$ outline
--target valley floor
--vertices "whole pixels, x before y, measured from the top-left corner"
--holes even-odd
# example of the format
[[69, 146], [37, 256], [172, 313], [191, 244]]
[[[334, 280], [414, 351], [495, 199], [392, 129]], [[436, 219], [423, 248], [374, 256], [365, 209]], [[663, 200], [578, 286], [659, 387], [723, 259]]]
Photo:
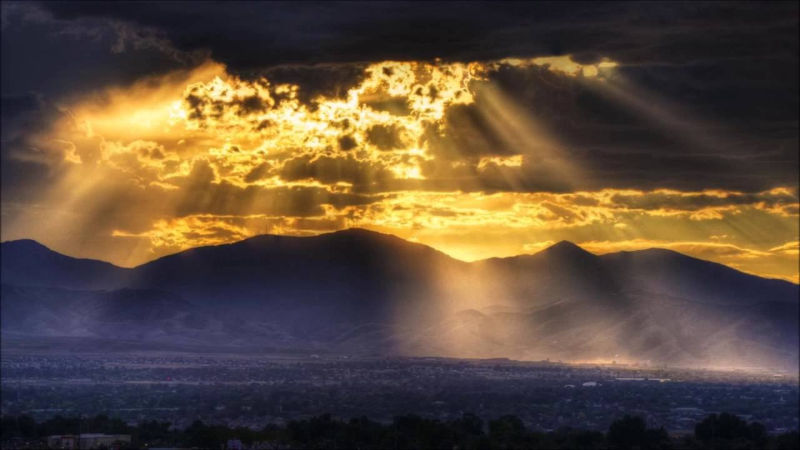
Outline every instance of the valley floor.
[[444, 421], [454, 420], [469, 412], [487, 420], [514, 414], [531, 430], [545, 431], [569, 428], [606, 431], [612, 422], [627, 414], [642, 416], [650, 427], [663, 427], [672, 434], [691, 433], [695, 424], [710, 413], [729, 412], [765, 425], [768, 433], [781, 433], [798, 429], [798, 381], [795, 374], [729, 372], [606, 365], [570, 365], [547, 362], [519, 362], [507, 360], [467, 360], [436, 358], [367, 358], [342, 355], [282, 354], [257, 356], [143, 352], [135, 353], [74, 353], [18, 352], [6, 349], [2, 356], [2, 415], [28, 415], [40, 421], [56, 416], [90, 416], [101, 413], [134, 424], [146, 419], [165, 420], [182, 429], [194, 421], [255, 429], [327, 413], [342, 419], [365, 416], [380, 423], [391, 423], [395, 416], [409, 414]]

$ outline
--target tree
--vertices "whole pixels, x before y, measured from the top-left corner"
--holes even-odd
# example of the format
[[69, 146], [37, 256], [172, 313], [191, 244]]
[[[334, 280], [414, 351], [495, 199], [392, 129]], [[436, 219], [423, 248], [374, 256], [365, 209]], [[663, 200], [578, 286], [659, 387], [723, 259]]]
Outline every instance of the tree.
[[506, 445], [521, 444], [525, 438], [526, 430], [525, 426], [519, 418], [513, 415], [507, 415], [489, 422], [489, 436], [491, 441], [500, 443]]
[[222, 426], [207, 426], [201, 420], [196, 420], [184, 431], [188, 444], [194, 446], [203, 448], [218, 447], [226, 442], [231, 436], [230, 430], [226, 427]]
[[752, 441], [760, 445], [766, 444], [768, 437], [767, 433], [766, 428], [763, 424], [757, 422], [753, 422], [748, 425], [749, 439]]
[[37, 436], [36, 423], [32, 417], [25, 415], [20, 416], [4, 416], [2, 419], [2, 429], [0, 432], [0, 436], [7, 438], [13, 438], [18, 437], [29, 438]]
[[464, 413], [461, 418], [452, 422], [453, 427], [459, 434], [467, 436], [478, 436], [483, 435], [483, 421], [476, 415], [469, 413]]
[[797, 430], [791, 432], [782, 434], [776, 437], [776, 450], [785, 450], [796, 449], [800, 448], [800, 435]]
[[645, 422], [641, 417], [625, 415], [623, 418], [612, 423], [607, 434], [607, 441], [613, 445], [623, 448], [629, 448], [642, 445], [647, 442], [647, 430]]
[[[702, 442], [708, 442], [717, 439], [725, 440], [740, 439], [745, 439], [750, 440], [750, 429], [745, 421], [735, 415], [726, 413], [720, 414], [711, 414], [695, 426], [695, 437]], [[756, 429], [755, 432], [760, 433], [760, 429]]]
[[452, 447], [452, 442], [450, 430], [446, 425], [437, 420], [425, 419], [415, 415], [395, 416], [392, 426], [394, 437], [399, 447], [416, 448], [443, 448]]
[[155, 420], [141, 422], [135, 430], [134, 434], [136, 441], [141, 444], [158, 444], [160, 445], [173, 444], [173, 437], [170, 428], [171, 424], [168, 422], [159, 422]]
[[600, 432], [592, 431], [588, 431], [576, 431], [571, 433], [567, 442], [567, 446], [573, 448], [585, 448], [587, 449], [600, 448], [604, 440], [604, 435]]

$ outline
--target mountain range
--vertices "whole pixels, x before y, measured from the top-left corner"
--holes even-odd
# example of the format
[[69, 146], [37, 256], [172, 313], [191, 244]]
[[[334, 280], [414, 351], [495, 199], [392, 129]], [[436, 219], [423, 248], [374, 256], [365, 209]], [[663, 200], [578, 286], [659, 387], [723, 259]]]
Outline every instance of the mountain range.
[[290, 351], [378, 355], [420, 355], [466, 357], [501, 357], [536, 360], [645, 362], [696, 367], [763, 367], [798, 370], [798, 284], [758, 277], [718, 264], [661, 249], [594, 255], [571, 243], [563, 241], [535, 254], [470, 262], [459, 261], [429, 247], [358, 228], [310, 237], [262, 235], [231, 244], [190, 249], [132, 268], [59, 254], [32, 240], [11, 241], [0, 244], [2, 286], [0, 294], [3, 345], [81, 345], [88, 342], [95, 348], [133, 348], [263, 352]]

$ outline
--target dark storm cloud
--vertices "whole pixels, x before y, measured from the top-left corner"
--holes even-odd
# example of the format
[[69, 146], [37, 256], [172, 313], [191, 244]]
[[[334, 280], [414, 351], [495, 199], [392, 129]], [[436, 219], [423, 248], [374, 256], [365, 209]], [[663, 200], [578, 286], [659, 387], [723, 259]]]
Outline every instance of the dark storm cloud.
[[36, 124], [47, 118], [49, 112], [51, 116], [54, 111], [48, 111], [48, 105], [46, 105], [41, 96], [33, 93], [10, 95], [0, 97], [0, 124], [3, 130], [8, 131], [1, 136], [4, 150], [6, 148], [6, 144], [19, 141], [29, 132], [36, 128]]
[[[621, 68], [610, 79], [597, 83], [561, 76], [539, 68], [523, 69], [504, 67], [489, 76], [499, 88], [523, 106], [526, 112], [556, 137], [572, 162], [585, 170], [579, 188], [593, 189], [609, 187], [649, 189], [663, 187], [691, 190], [713, 187], [750, 191], [759, 191], [781, 185], [796, 185], [798, 181], [798, 111], [797, 60], [792, 61], [753, 68], [748, 66], [764, 63], [758, 59], [742, 59], [690, 64], [682, 68], [674, 65], [632, 66]], [[489, 133], [482, 132], [468, 140], [460, 129], [465, 121], [449, 120], [444, 138], [466, 141], [443, 148], [471, 150], [475, 153], [502, 153], [506, 148]], [[605, 86], [616, 86], [642, 104], [645, 111], [618, 101]], [[475, 104], [451, 111], [462, 116], [475, 116], [482, 101], [479, 93]], [[481, 130], [473, 124], [468, 129]]]
[[[522, 56], [573, 54], [580, 62], [593, 62], [604, 56], [624, 65], [627, 77], [682, 99], [713, 100], [703, 103], [716, 112], [751, 117], [754, 108], [767, 115], [797, 115], [797, 30], [798, 8], [795, 2], [763, 3], [676, 2], [658, 3], [615, 2], [461, 3], [394, 3], [205, 3], [163, 2], [151, 4], [94, 2], [53, 2], [42, 6], [60, 20], [109, 21], [151, 29], [184, 54], [205, 50], [235, 73], [265, 73], [279, 80], [299, 82], [308, 96], [341, 93], [359, 78], [359, 67], [335, 63], [442, 58], [446, 60], [472, 61]], [[128, 32], [130, 40], [145, 39]]]
[[314, 187], [288, 187], [266, 188], [253, 185], [242, 188], [223, 181], [218, 184], [208, 184], [192, 189], [186, 189], [177, 200], [176, 216], [187, 216], [196, 214], [235, 215], [242, 213], [242, 208], [247, 207], [253, 214], [266, 214], [271, 216], [298, 217], [323, 216], [325, 212], [321, 205], [329, 204], [339, 208], [355, 205], [362, 205], [377, 201], [377, 198], [354, 194], [331, 193], [322, 188]]
[[244, 178], [244, 181], [251, 183], [262, 179], [267, 177], [271, 171], [272, 167], [269, 163], [264, 162], [250, 170]]
[[386, 150], [399, 149], [403, 148], [404, 144], [397, 128], [393, 126], [380, 125], [376, 125], [367, 130], [366, 136], [369, 141], [381, 150]]
[[[324, 215], [323, 204], [330, 204], [338, 208], [355, 205], [364, 205], [378, 200], [377, 198], [358, 194], [332, 193], [321, 187], [304, 186], [264, 187], [256, 185], [249, 185], [245, 187], [236, 186], [226, 181], [215, 182], [215, 170], [206, 161], [197, 161], [187, 176], [169, 180], [182, 189], [174, 191], [166, 191], [160, 194], [163, 203], [172, 203], [176, 205], [175, 213], [178, 217], [198, 214], [227, 215], [240, 214], [244, 210], [254, 214], [264, 214], [272, 216], [306, 217]], [[335, 164], [340, 168], [342, 162], [325, 160], [307, 164], [287, 164], [282, 174], [290, 173], [291, 170], [314, 170], [325, 164]], [[341, 176], [357, 176], [358, 172], [353, 166], [346, 167], [342, 166], [346, 173]], [[291, 179], [299, 179], [309, 177], [310, 173], [292, 173]], [[341, 178], [335, 176], [328, 181], [335, 182]]]
[[[2, 38], [0, 44], [2, 71], [2, 145], [0, 149], [0, 162], [3, 198], [4, 203], [33, 200], [57, 179], [59, 166], [45, 150], [35, 146], [29, 139], [65, 113], [58, 106], [60, 102], [109, 85], [120, 85], [132, 82], [146, 76], [186, 66], [187, 61], [178, 61], [175, 51], [165, 52], [164, 48], [144, 45], [148, 37], [122, 24], [94, 18], [57, 19], [44, 9], [32, 3], [18, 2], [2, 2]], [[137, 45], [127, 43], [136, 38]]]
[[688, 196], [675, 195], [671, 193], [652, 193], [646, 196], [637, 195], [615, 194], [610, 199], [614, 204], [631, 208], [642, 209], [656, 209], [661, 208], [686, 210], [691, 211], [711, 207], [718, 207], [761, 204], [765, 207], [788, 207], [797, 203], [796, 192], [764, 192], [757, 194], [730, 194], [726, 196], [718, 196], [703, 194]]
[[[679, 100], [694, 99], [712, 112], [751, 118], [756, 109], [762, 117], [797, 117], [798, 40], [797, 35], [798, 7], [796, 2], [759, 3], [685, 2], [616, 2], [458, 3], [340, 3], [204, 2], [200, 3], [164, 2], [143, 4], [134, 2], [48, 2], [40, 5], [62, 29], [82, 30], [96, 42], [113, 39], [134, 48], [160, 50], [161, 57], [209, 52], [212, 58], [227, 64], [232, 72], [266, 74], [272, 79], [302, 84], [301, 94], [312, 98], [317, 94], [333, 95], [343, 92], [360, 78], [360, 66], [341, 63], [442, 58], [446, 60], [474, 61], [519, 56], [571, 54], [582, 63], [609, 58], [622, 64], [624, 73], [634, 81], [653, 88]], [[89, 76], [111, 76], [114, 69], [113, 79], [137, 76], [137, 69], [152, 72], [163, 68], [148, 53], [135, 52], [106, 65], [90, 64]], [[82, 61], [103, 60], [93, 47], [69, 51], [48, 50], [48, 60], [80, 57]], [[17, 46], [43, 48], [30, 32], [21, 39], [3, 39]], [[103, 30], [103, 20], [112, 26]]]
[[0, 186], [4, 202], [25, 202], [34, 201], [38, 195], [56, 180], [58, 175], [57, 163], [45, 149], [37, 148], [30, 140], [31, 135], [63, 114], [52, 104], [46, 101], [41, 94], [30, 93], [15, 95], [4, 94], [0, 99], [0, 130]]
[[[580, 81], [537, 67], [522, 70], [504, 66], [489, 77], [562, 142], [566, 157], [584, 169], [584, 177], [569, 186], [530, 161], [518, 168], [496, 167], [419, 182], [398, 182], [444, 189], [455, 184], [464, 189], [555, 190], [615, 187], [696, 189], [721, 188], [754, 191], [798, 183], [798, 4], [794, 2], [760, 3], [680, 2], [396, 3], [182, 3], [52, 2], [35, 6], [3, 3], [3, 84], [4, 134], [19, 123], [4, 119], [23, 106], [24, 95], [37, 95], [45, 99], [76, 94], [108, 84], [124, 84], [148, 75], [184, 67], [203, 54], [226, 64], [231, 72], [247, 77], [265, 76], [275, 83], [298, 83], [300, 99], [307, 104], [318, 95], [340, 96], [361, 79], [364, 63], [390, 59], [464, 61], [567, 54], [586, 64], [605, 58], [618, 62], [619, 78], [649, 94], [642, 102], [676, 104], [674, 118], [709, 118], [690, 130], [626, 107], [605, 93], [587, 88]], [[480, 95], [475, 105], [451, 107], [445, 128], [426, 135], [439, 158], [477, 162], [482, 155], [510, 156], [516, 151], [501, 140], [478, 112]], [[397, 144], [392, 133], [377, 129], [368, 138], [388, 149]], [[318, 172], [312, 167], [286, 169], [288, 176], [308, 176]], [[403, 101], [383, 100], [385, 109], [403, 115]], [[367, 178], [342, 168], [338, 180]], [[244, 99], [242, 111], [263, 108], [262, 104]], [[8, 154], [4, 139], [3, 162]], [[358, 144], [347, 141], [342, 148]]]
[[758, 57], [778, 53], [789, 55], [796, 46], [797, 5], [791, 2], [773, 3], [666, 2], [662, 3], [541, 2], [531, 3], [473, 2], [455, 4], [448, 2], [379, 2], [261, 3], [257, 2], [195, 3], [190, 6], [183, 2], [138, 3], [78, 2], [52, 2], [43, 5], [57, 17], [66, 19], [101, 18], [122, 21], [160, 30], [178, 49], [189, 51], [201, 48], [210, 50], [213, 57], [226, 63], [236, 70], [247, 70], [292, 63], [357, 62], [393, 59], [430, 59], [438, 57], [459, 60], [474, 60], [543, 54], [575, 54], [582, 62], [592, 62], [601, 57], [611, 57], [624, 63], [660, 63], [685, 64], [699, 59], [737, 57]]
[[313, 105], [313, 100], [320, 96], [335, 98], [343, 97], [349, 89], [358, 84], [364, 77], [365, 64], [314, 64], [310, 65], [285, 65], [273, 67], [259, 72], [273, 83], [288, 83], [301, 85], [302, 89], [298, 93], [298, 99], [303, 103]]
[[111, 21], [103, 18], [79, 17], [63, 20], [52, 16], [47, 9], [31, 3], [3, 2], [2, 49], [2, 95], [23, 95], [33, 92], [51, 98], [82, 94], [88, 90], [110, 85], [123, 85], [155, 73], [161, 73], [180, 67], [184, 67], [193, 61], [178, 56], [180, 52], [169, 48], [167, 43], [123, 23]]
[[449, 108], [445, 117], [445, 126], [441, 131], [436, 127], [429, 127], [426, 131], [426, 137], [437, 156], [452, 160], [459, 160], [464, 158], [486, 155], [512, 155], [516, 153], [497, 133], [488, 122], [486, 117], [481, 113], [475, 105], [456, 105]]
[[334, 158], [325, 156], [316, 158], [304, 156], [287, 160], [279, 172], [282, 179], [289, 181], [294, 181], [306, 179], [314, 179], [326, 184], [330, 184], [342, 181], [361, 186], [370, 186], [375, 185], [384, 186], [386, 182], [392, 179], [392, 173], [385, 168], [378, 165], [363, 161], [359, 161], [354, 158]]

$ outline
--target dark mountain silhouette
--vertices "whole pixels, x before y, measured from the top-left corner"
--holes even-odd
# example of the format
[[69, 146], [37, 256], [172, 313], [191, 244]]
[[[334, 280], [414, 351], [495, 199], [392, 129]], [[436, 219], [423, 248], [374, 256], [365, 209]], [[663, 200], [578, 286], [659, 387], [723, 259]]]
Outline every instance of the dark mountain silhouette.
[[426, 246], [409, 243], [396, 237], [357, 229], [352, 229], [310, 238], [279, 236], [259, 236], [229, 245], [199, 248], [162, 258], [136, 268], [130, 281], [133, 286], [171, 290], [207, 308], [224, 308], [224, 316], [247, 327], [253, 327], [254, 312], [267, 323], [279, 324], [292, 335], [327, 342], [338, 342], [353, 334], [354, 326], [365, 326], [377, 335], [370, 338], [377, 348], [385, 349], [379, 343], [390, 340], [394, 332], [385, 328], [412, 303], [414, 314], [436, 316], [435, 303], [423, 300], [435, 297], [437, 266], [464, 264]]
[[[131, 284], [174, 289], [189, 293], [199, 300], [238, 302], [259, 302], [281, 298], [290, 301], [299, 295], [306, 301], [322, 304], [345, 302], [360, 308], [381, 305], [394, 290], [405, 285], [427, 284], [436, 273], [432, 270], [438, 264], [462, 264], [429, 247], [410, 243], [396, 237], [357, 229], [352, 229], [308, 238], [264, 235], [228, 245], [199, 248], [164, 257], [136, 268], [132, 273]], [[247, 295], [233, 300], [229, 297], [236, 292]]]
[[8, 280], [17, 285], [28, 286], [40, 286], [85, 289], [99, 289], [111, 287], [121, 284], [124, 280], [128, 270], [103, 261], [74, 258], [56, 252], [35, 241], [28, 239], [3, 242], [0, 251], [0, 266], [2, 270], [2, 279], [4, 283]]
[[647, 360], [656, 363], [714, 366], [761, 366], [797, 368], [798, 285], [752, 276], [718, 264], [659, 249], [596, 256], [571, 243], [563, 241], [537, 254], [464, 263], [423, 245], [365, 230], [354, 229], [311, 237], [259, 236], [232, 244], [191, 249], [128, 270], [98, 261], [75, 259], [51, 251], [31, 240], [2, 243], [2, 291], [3, 333], [16, 336], [81, 336], [94, 339], [143, 339], [156, 346], [179, 343], [254, 349], [286, 349], [360, 353], [578, 360]]
[[724, 303], [751, 304], [764, 300], [781, 299], [787, 301], [797, 300], [797, 285], [783, 281], [746, 275], [727, 266], [687, 256], [677, 252], [663, 249], [649, 249], [640, 251], [614, 253], [601, 256], [601, 260], [616, 273], [629, 289], [658, 290], [679, 297], [694, 297], [701, 296], [704, 301]]

